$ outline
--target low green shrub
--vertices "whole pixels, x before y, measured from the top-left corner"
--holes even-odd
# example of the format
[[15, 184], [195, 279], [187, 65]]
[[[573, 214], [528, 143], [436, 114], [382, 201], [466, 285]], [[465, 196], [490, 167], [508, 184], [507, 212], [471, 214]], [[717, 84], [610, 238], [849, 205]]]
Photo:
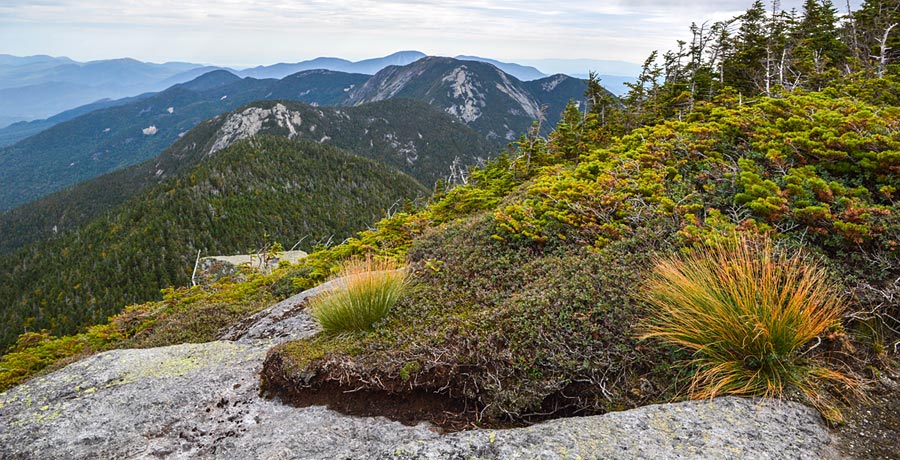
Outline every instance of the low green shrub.
[[431, 228], [415, 240], [407, 256], [411, 286], [383, 322], [366, 334], [320, 335], [272, 348], [267, 359], [267, 375], [277, 376], [281, 381], [268, 380], [266, 390], [281, 394], [310, 389], [346, 391], [357, 388], [403, 395], [428, 394], [468, 404], [468, 411], [448, 414], [417, 415], [445, 427], [446, 416], [485, 426], [513, 421], [535, 421], [572, 414], [594, 414], [667, 401], [673, 396], [675, 375], [668, 364], [674, 360], [667, 348], [641, 345], [634, 327], [644, 315], [634, 289], [653, 265], [652, 253], [673, 251], [674, 227], [653, 227], [600, 249], [574, 245], [553, 247], [499, 242], [490, 212]]
[[345, 264], [335, 280], [332, 288], [311, 300], [310, 312], [325, 332], [331, 334], [345, 332], [370, 330], [375, 323], [384, 318], [401, 296], [407, 285], [407, 276], [405, 268], [400, 267], [392, 260], [377, 260], [371, 257], [351, 259]]
[[645, 299], [650, 309], [643, 338], [654, 337], [691, 352], [694, 358], [687, 363], [696, 369], [690, 389], [693, 398], [710, 398], [724, 394], [751, 396], [781, 397], [788, 386], [792, 385], [803, 392], [816, 407], [827, 410], [823, 413], [831, 418], [840, 417], [829, 406], [825, 388], [853, 389], [857, 386], [853, 378], [831, 369], [802, 353], [807, 344], [839, 328], [844, 303], [837, 287], [827, 283], [824, 268], [800, 251], [789, 254], [775, 250], [770, 240], [754, 240], [746, 235], [714, 242], [710, 247], [660, 261], [647, 281]]

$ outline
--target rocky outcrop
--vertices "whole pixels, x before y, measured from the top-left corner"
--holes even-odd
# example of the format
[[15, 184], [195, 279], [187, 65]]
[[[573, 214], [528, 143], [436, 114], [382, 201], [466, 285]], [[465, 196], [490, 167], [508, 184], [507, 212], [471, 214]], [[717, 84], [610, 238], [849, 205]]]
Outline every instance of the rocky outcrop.
[[329, 281], [314, 288], [305, 291], [280, 302], [260, 312], [233, 326], [223, 333], [221, 339], [249, 344], [267, 343], [272, 345], [311, 336], [320, 330], [305, 309], [308, 299], [320, 293], [333, 287], [336, 281]]
[[598, 416], [554, 420], [525, 428], [506, 430], [479, 430], [456, 433], [433, 439], [411, 441], [377, 457], [388, 459], [468, 460], [473, 459], [662, 459], [776, 459], [823, 460], [839, 458], [829, 432], [821, 423], [815, 411], [799, 404], [766, 400], [757, 401], [730, 397], [712, 400], [656, 405]]
[[145, 350], [118, 350], [91, 357], [50, 375], [11, 390], [0, 399], [0, 459], [110, 459], [114, 458], [149, 459], [227, 458], [232, 459], [306, 459], [365, 458], [369, 452], [414, 439], [430, 439], [436, 436], [426, 427], [408, 427], [382, 419], [349, 418], [320, 407], [298, 409], [258, 397], [258, 369], [266, 351], [265, 347], [220, 341], [206, 344], [188, 344]]
[[292, 111], [279, 102], [269, 109], [258, 107], [248, 107], [241, 112], [229, 115], [217, 133], [217, 139], [208, 152], [211, 155], [233, 144], [239, 140], [246, 139], [257, 134], [268, 124], [288, 129], [287, 137], [292, 139], [297, 136], [298, 131], [303, 123], [303, 115], [298, 111]]
[[407, 426], [381, 418], [349, 417], [322, 407], [297, 408], [260, 397], [258, 373], [268, 348], [273, 344], [314, 334], [317, 328], [303, 307], [315, 289], [283, 301], [226, 332], [223, 340], [202, 344], [186, 344], [152, 349], [118, 350], [96, 355], [0, 394], [0, 459], [109, 459], [212, 459], [555, 459], [559, 458], [608, 459], [670, 458], [715, 459], [820, 459], [837, 458], [829, 433], [814, 410], [795, 403], [731, 398], [653, 406], [599, 416], [556, 420], [525, 428], [502, 430], [478, 430], [442, 435], [429, 425]]
[[106, 459], [110, 458], [149, 459], [225, 458], [230, 459], [314, 459], [367, 458], [370, 453], [413, 440], [434, 438], [438, 435], [426, 425], [410, 427], [381, 418], [351, 418], [321, 407], [299, 409], [258, 396], [259, 371], [266, 352], [272, 344], [314, 334], [318, 329], [303, 308], [305, 300], [326, 285], [280, 302], [226, 333], [227, 340], [201, 344], [185, 344], [160, 348], [110, 351], [83, 360], [54, 373], [19, 386], [0, 395], [0, 459]]
[[275, 253], [245, 254], [226, 256], [207, 256], [199, 259], [191, 282], [198, 284], [211, 284], [226, 276], [230, 276], [239, 272], [239, 267], [245, 267], [251, 269], [269, 272], [283, 262], [295, 263], [308, 256], [307, 252], [294, 250]]

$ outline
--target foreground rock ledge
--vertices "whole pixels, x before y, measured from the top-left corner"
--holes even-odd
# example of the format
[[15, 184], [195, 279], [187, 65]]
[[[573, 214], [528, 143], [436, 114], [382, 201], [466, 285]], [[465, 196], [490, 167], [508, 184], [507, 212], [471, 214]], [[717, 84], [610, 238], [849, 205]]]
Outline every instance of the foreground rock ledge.
[[567, 458], [598, 459], [678, 458], [705, 459], [818, 459], [839, 458], [826, 428], [813, 410], [794, 403], [731, 398], [653, 406], [599, 416], [556, 420], [521, 429], [468, 431], [442, 436], [425, 423], [411, 428], [382, 418], [361, 418], [342, 415], [321, 407], [296, 408], [258, 397], [258, 372], [267, 349], [266, 345], [222, 341], [139, 350], [118, 350], [97, 355], [0, 394], [0, 459], [170, 458], [281, 459], [474, 459], [548, 459]]
[[815, 411], [797, 404], [767, 400], [755, 401], [737, 398], [720, 398], [710, 401], [655, 405], [598, 416], [554, 420], [522, 429], [473, 431], [456, 433], [439, 438], [410, 442], [378, 457], [388, 459], [638, 459], [834, 459], [841, 458]]
[[308, 297], [328, 286], [321, 286], [278, 303], [226, 331], [221, 341], [147, 349], [109, 351], [86, 359], [0, 394], [0, 459], [254, 459], [277, 460], [300, 459], [670, 459], [840, 459], [831, 437], [814, 410], [795, 403], [731, 398], [652, 406], [599, 416], [556, 420], [525, 428], [505, 430], [475, 430], [442, 436], [430, 425], [407, 426], [381, 418], [351, 417], [320, 407], [297, 408], [259, 397], [259, 375], [267, 350], [274, 344], [315, 335], [317, 327], [303, 307]]

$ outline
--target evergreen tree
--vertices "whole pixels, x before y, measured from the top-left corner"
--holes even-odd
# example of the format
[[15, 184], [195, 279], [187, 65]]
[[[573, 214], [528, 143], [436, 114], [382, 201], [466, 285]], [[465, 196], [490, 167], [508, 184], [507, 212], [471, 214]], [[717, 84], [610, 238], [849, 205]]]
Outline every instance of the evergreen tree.
[[795, 65], [809, 89], [820, 90], [831, 80], [837, 77], [842, 73], [840, 67], [844, 68], [849, 51], [847, 47], [839, 38], [840, 34], [837, 25], [837, 12], [830, 0], [806, 0], [803, 6], [801, 19], [793, 33], [797, 47], [795, 53]]
[[611, 93], [601, 86], [600, 80], [596, 72], [590, 71], [585, 96], [587, 104], [587, 110], [585, 126], [589, 127], [596, 123], [601, 129], [605, 138], [610, 138], [616, 135], [621, 134], [624, 126], [621, 105], [618, 99]]
[[750, 9], [738, 18], [740, 24], [735, 45], [735, 50], [730, 63], [726, 64], [726, 78], [731, 86], [744, 94], [755, 94], [765, 89], [767, 54], [767, 48], [769, 41], [767, 30], [766, 9], [761, 0], [756, 0]]
[[629, 90], [623, 100], [626, 107], [626, 128], [631, 129], [641, 126], [652, 124], [658, 121], [663, 117], [660, 108], [660, 80], [662, 76], [662, 70], [657, 63], [658, 51], [653, 51], [643, 64], [641, 72], [635, 82], [625, 82]]

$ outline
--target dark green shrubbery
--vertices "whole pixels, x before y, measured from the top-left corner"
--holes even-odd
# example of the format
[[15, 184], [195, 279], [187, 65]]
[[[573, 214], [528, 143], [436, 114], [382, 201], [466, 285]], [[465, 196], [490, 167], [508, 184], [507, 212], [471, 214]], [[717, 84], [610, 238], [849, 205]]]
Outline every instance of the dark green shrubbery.
[[410, 292], [379, 327], [367, 335], [355, 337], [352, 352], [324, 336], [275, 348], [272, 353], [281, 355], [283, 369], [293, 369], [324, 386], [353, 382], [372, 382], [366, 388], [394, 392], [430, 391], [469, 401], [477, 418], [487, 422], [571, 413], [603, 412], [660, 400], [673, 390], [668, 369], [657, 364], [669, 360], [664, 353], [639, 343], [634, 327], [643, 313], [632, 289], [651, 264], [651, 250], [668, 250], [665, 241], [646, 233], [600, 250], [576, 246], [540, 247], [504, 244], [490, 237], [496, 232], [489, 215], [485, 215], [434, 229], [416, 241], [408, 254], [413, 270]]

